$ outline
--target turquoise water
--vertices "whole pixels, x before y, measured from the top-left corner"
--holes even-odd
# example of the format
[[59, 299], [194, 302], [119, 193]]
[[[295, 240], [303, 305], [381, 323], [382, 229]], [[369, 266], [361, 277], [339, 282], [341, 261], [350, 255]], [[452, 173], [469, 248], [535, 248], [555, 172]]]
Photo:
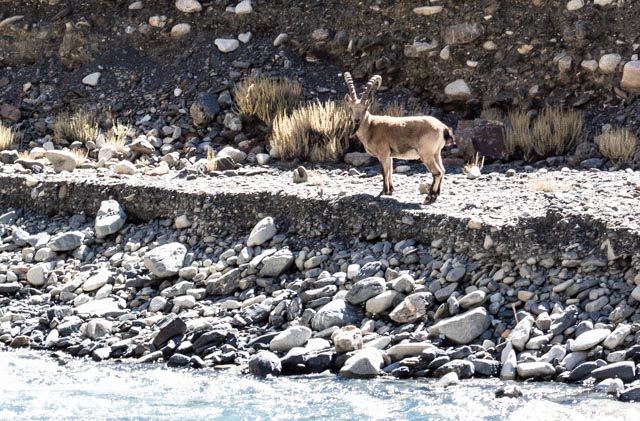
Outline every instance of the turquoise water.
[[640, 420], [640, 405], [620, 403], [600, 393], [590, 393], [581, 388], [549, 383], [519, 383], [525, 397], [517, 399], [494, 399], [493, 391], [503, 383], [497, 380], [472, 380], [447, 388], [436, 387], [432, 380], [345, 380], [332, 375], [305, 376], [258, 379], [230, 370], [226, 371], [171, 369], [157, 365], [141, 365], [109, 362], [95, 363], [89, 360], [70, 359], [65, 366], [44, 354], [27, 351], [0, 352], [0, 419], [45, 419], [86, 420], [101, 419], [181, 420], [221, 419], [228, 420], [318, 420], [323, 419], [342, 420], [546, 420]]

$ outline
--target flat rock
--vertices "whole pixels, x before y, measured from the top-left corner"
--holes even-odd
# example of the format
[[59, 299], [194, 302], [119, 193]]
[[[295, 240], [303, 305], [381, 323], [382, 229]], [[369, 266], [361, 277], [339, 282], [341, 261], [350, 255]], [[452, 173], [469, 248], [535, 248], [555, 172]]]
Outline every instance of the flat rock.
[[312, 330], [304, 326], [292, 326], [279, 334], [270, 341], [269, 348], [273, 351], [286, 352], [295, 347], [299, 347], [304, 346], [312, 335]]
[[254, 227], [248, 237], [247, 242], [247, 246], [251, 247], [261, 245], [272, 239], [277, 233], [277, 229], [275, 224], [273, 218], [267, 217], [258, 222]]
[[417, 14], [427, 16], [439, 13], [443, 10], [443, 6], [423, 6], [421, 7], [417, 7], [413, 9], [413, 12]]
[[430, 335], [443, 335], [449, 340], [457, 344], [468, 344], [481, 335], [491, 324], [490, 319], [485, 308], [479, 307], [456, 316], [441, 320], [429, 329]]
[[391, 358], [392, 361], [398, 361], [408, 357], [418, 356], [422, 354], [425, 349], [433, 348], [435, 346], [429, 342], [415, 342], [413, 343], [403, 343], [394, 345], [386, 350], [387, 355]]
[[518, 364], [517, 368], [517, 372], [520, 377], [524, 379], [530, 378], [541, 377], [545, 377], [555, 375], [555, 368], [550, 363], [542, 362], [523, 362]]
[[636, 377], [636, 364], [632, 361], [624, 361], [620, 362], [614, 363], [595, 369], [589, 375], [597, 380], [610, 379], [616, 378], [620, 379], [625, 383], [629, 383], [634, 381]]
[[90, 277], [83, 283], [82, 287], [83, 291], [87, 292], [91, 292], [95, 291], [99, 289], [103, 286], [106, 285], [112, 275], [112, 273], [108, 270], [104, 269], [99, 271]]
[[117, 317], [128, 312], [120, 308], [116, 300], [109, 298], [104, 299], [90, 301], [75, 308], [78, 314], [83, 315], [94, 315], [98, 317]]
[[599, 344], [609, 336], [612, 332], [608, 329], [594, 329], [583, 333], [575, 339], [571, 346], [571, 351], [586, 351], [594, 347]]
[[95, 72], [86, 76], [82, 79], [82, 83], [88, 86], [94, 87], [98, 85], [101, 76], [101, 72]]
[[384, 364], [384, 359], [381, 351], [375, 348], [368, 347], [358, 351], [346, 361], [344, 365], [339, 372], [340, 376], [348, 378], [372, 378], [376, 377]]
[[53, 166], [55, 172], [59, 173], [63, 171], [71, 172], [75, 170], [77, 164], [76, 161], [75, 155], [69, 151], [57, 150], [50, 150], [45, 152], [45, 156]]
[[121, 205], [115, 200], [103, 200], [101, 204], [96, 216], [95, 225], [95, 230], [97, 238], [104, 238], [119, 231], [125, 224], [127, 217], [125, 212]]
[[341, 299], [336, 299], [321, 307], [312, 319], [311, 324], [314, 331], [321, 331], [333, 326], [341, 327], [348, 325], [354, 325], [359, 326], [363, 318], [362, 310]]
[[371, 298], [366, 301], [365, 309], [367, 313], [378, 314], [382, 313], [387, 311], [393, 307], [394, 303], [399, 303], [404, 298], [403, 294], [393, 290], [387, 290], [374, 297]]
[[209, 281], [206, 287], [207, 293], [211, 295], [218, 296], [227, 296], [233, 293], [239, 289], [239, 284], [241, 273], [241, 269], [235, 268], [225, 273], [220, 277]]
[[156, 325], [159, 333], [154, 338], [152, 342], [155, 347], [159, 348], [172, 338], [177, 336], [181, 336], [186, 333], [187, 327], [186, 323], [179, 317], [175, 314], [169, 314], [159, 321]]
[[225, 39], [219, 38], [214, 41], [214, 43], [218, 48], [218, 50], [224, 53], [228, 53], [234, 51], [239, 47], [240, 43], [237, 39]]
[[60, 252], [71, 251], [76, 249], [81, 246], [83, 242], [85, 237], [84, 233], [77, 231], [71, 231], [69, 232], [61, 233], [51, 237], [49, 241], [48, 246], [52, 251]]
[[366, 278], [355, 283], [347, 293], [345, 299], [350, 303], [356, 305], [366, 302], [367, 300], [380, 294], [386, 290], [386, 283], [384, 278], [374, 277]]
[[0, 295], [8, 295], [13, 294], [21, 290], [22, 289], [22, 285], [20, 283], [16, 282], [11, 282], [7, 283], [0, 283]]
[[176, 275], [183, 266], [184, 259], [186, 255], [187, 251], [186, 247], [180, 243], [176, 242], [157, 247], [146, 253], [144, 257], [144, 265], [153, 275], [159, 278], [163, 278]]

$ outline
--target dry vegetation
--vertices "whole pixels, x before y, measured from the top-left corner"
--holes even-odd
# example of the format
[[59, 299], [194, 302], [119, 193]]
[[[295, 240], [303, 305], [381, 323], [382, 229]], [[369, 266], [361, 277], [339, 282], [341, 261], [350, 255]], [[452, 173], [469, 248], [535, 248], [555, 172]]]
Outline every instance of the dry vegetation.
[[64, 112], [57, 115], [54, 127], [54, 136], [57, 141], [65, 140], [71, 142], [79, 141], [84, 144], [89, 141], [94, 141], [98, 134], [98, 121], [97, 112], [93, 109], [82, 108], [72, 113]]
[[77, 166], [79, 166], [86, 162], [86, 161], [88, 157], [88, 152], [84, 150], [76, 148], [71, 150], [74, 156], [76, 163]]
[[0, 151], [9, 149], [13, 147], [18, 140], [18, 136], [14, 129], [10, 127], [7, 127], [0, 123]]
[[508, 114], [509, 124], [506, 136], [506, 152], [511, 157], [519, 157], [529, 162], [534, 156], [541, 158], [569, 153], [581, 137], [584, 123], [582, 115], [574, 110], [564, 110], [559, 107], [546, 107], [531, 124], [529, 117], [525, 111], [513, 111]]
[[604, 132], [595, 138], [595, 142], [598, 146], [601, 154], [606, 157], [615, 162], [621, 162], [623, 163], [632, 161], [638, 144], [638, 138], [626, 128], [616, 128]]
[[480, 117], [483, 119], [491, 121], [502, 121], [502, 113], [499, 109], [491, 107], [485, 107], [482, 111]]
[[215, 159], [215, 154], [213, 150], [214, 149], [209, 148], [207, 151], [205, 167], [207, 171], [207, 172], [211, 172], [215, 171], [217, 167], [217, 163]]
[[481, 171], [483, 169], [484, 165], [485, 157], [480, 155], [479, 153], [476, 153], [474, 157], [474, 161], [466, 164], [465, 165], [463, 169], [463, 174], [467, 174], [470, 173], [473, 168], [476, 167]]
[[388, 116], [397, 117], [401, 117], [405, 116], [405, 108], [403, 104], [397, 101], [393, 101], [385, 106], [384, 110], [382, 114]]
[[246, 116], [254, 116], [266, 123], [271, 124], [276, 117], [284, 113], [288, 113], [299, 103], [302, 93], [302, 87], [298, 82], [286, 79], [272, 79], [262, 75], [253, 75], [245, 79], [235, 90], [235, 99], [240, 113]]
[[290, 116], [282, 113], [273, 121], [273, 131], [271, 141], [271, 146], [280, 157], [287, 159], [298, 158], [315, 162], [334, 161], [342, 157], [349, 145], [348, 135], [352, 130], [352, 125], [349, 113], [344, 106], [337, 104], [333, 101], [321, 102], [317, 101], [298, 108], [292, 112]]
[[544, 192], [548, 193], [569, 191], [572, 187], [570, 183], [562, 182], [550, 177], [540, 177], [529, 180], [529, 190], [535, 192]]
[[115, 121], [112, 126], [107, 132], [105, 140], [105, 145], [111, 146], [118, 152], [122, 152], [126, 143], [126, 138], [129, 134], [129, 126], [124, 124], [119, 121]]

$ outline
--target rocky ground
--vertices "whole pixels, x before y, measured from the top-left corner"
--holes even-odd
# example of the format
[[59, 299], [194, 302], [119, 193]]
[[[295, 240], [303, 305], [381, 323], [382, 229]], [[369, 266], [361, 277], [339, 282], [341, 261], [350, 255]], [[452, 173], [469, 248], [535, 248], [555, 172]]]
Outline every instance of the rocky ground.
[[[55, 351], [62, 360], [66, 354], [97, 359], [129, 359], [141, 362], [162, 361], [169, 365], [198, 367], [240, 365], [257, 375], [279, 375], [334, 371], [345, 377], [438, 377], [443, 385], [474, 376], [578, 382], [632, 401], [638, 399], [640, 264], [638, 248], [638, 174], [632, 171], [540, 171], [533, 173], [496, 171], [472, 180], [461, 174], [448, 175], [442, 197], [432, 207], [419, 206], [418, 175], [396, 175], [397, 200], [373, 198], [381, 186], [377, 168], [318, 170], [319, 181], [293, 184], [291, 170], [253, 167], [187, 180], [174, 171], [162, 176], [118, 176], [86, 169], [56, 175], [49, 166], [30, 174], [16, 175], [17, 165], [3, 165], [3, 203], [10, 203], [30, 190], [37, 197], [50, 180], [63, 179], [69, 193], [58, 200], [62, 210], [74, 195], [84, 196], [83, 184], [106, 196], [111, 182], [120, 191], [133, 184], [149, 208], [156, 206], [141, 191], [154, 191], [158, 201], [168, 200], [164, 190], [197, 195], [241, 197], [243, 190], [253, 190], [257, 198], [282, 197], [283, 190], [303, 201], [318, 195], [336, 203], [335, 214], [352, 200], [384, 209], [391, 219], [398, 211], [416, 237], [396, 238], [392, 229], [384, 238], [359, 235], [309, 234], [282, 223], [286, 217], [256, 219], [251, 211], [207, 225], [196, 210], [173, 217], [141, 221], [141, 212], [125, 201], [103, 200], [98, 208], [44, 218], [22, 207], [3, 208], [0, 217], [0, 342], [4, 348], [25, 346]], [[537, 244], [541, 228], [536, 222], [544, 212], [560, 212], [559, 218], [568, 220], [582, 213], [594, 230], [577, 229], [573, 240], [564, 234], [545, 249], [507, 247], [509, 226], [520, 225], [520, 244]], [[456, 219], [465, 228], [451, 236], [424, 241], [421, 220]], [[558, 183], [553, 193], [537, 192], [530, 181], [544, 178]], [[305, 216], [308, 224], [327, 213], [317, 206]], [[227, 236], [218, 234], [220, 225], [246, 226], [250, 229], [226, 229]], [[626, 249], [617, 248], [616, 238], [633, 237]], [[21, 179], [22, 189], [8, 187], [12, 179]], [[470, 251], [481, 232], [479, 251]], [[517, 387], [498, 392], [517, 396]], [[352, 220], [341, 222], [349, 233]], [[127, 216], [129, 206], [139, 219]], [[554, 237], [552, 228], [542, 237]], [[409, 174], [420, 171], [410, 165]]]

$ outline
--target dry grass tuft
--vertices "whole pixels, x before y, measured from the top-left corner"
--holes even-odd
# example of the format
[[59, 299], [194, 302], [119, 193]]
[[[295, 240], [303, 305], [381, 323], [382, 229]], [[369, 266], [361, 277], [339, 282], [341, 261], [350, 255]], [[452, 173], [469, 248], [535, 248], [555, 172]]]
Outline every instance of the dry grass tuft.
[[84, 150], [76, 148], [71, 150], [75, 158], [76, 163], [77, 167], [85, 163], [88, 157], [88, 152]]
[[105, 144], [111, 146], [118, 152], [122, 152], [126, 143], [126, 138], [129, 134], [130, 127], [116, 120], [113, 124], [111, 128], [107, 132], [105, 140]]
[[215, 160], [215, 154], [213, 150], [214, 149], [209, 148], [207, 151], [205, 169], [206, 167], [207, 172], [211, 172], [215, 171], [217, 167], [217, 163]]
[[535, 192], [545, 192], [547, 193], [568, 191], [572, 189], [572, 185], [565, 182], [560, 182], [554, 178], [548, 177], [541, 177], [529, 180], [529, 190]]
[[281, 158], [288, 159], [298, 158], [315, 162], [336, 161], [342, 157], [349, 145], [348, 135], [352, 130], [352, 124], [348, 110], [342, 105], [338, 105], [333, 100], [322, 103], [317, 101], [295, 109], [290, 116], [281, 113], [273, 122], [273, 131], [271, 141], [271, 146]]
[[601, 154], [606, 157], [615, 162], [632, 162], [638, 143], [638, 137], [626, 128], [616, 128], [608, 131], [604, 132], [595, 138], [595, 142], [598, 146]]
[[497, 108], [491, 107], [485, 107], [482, 111], [480, 117], [483, 119], [491, 121], [502, 121], [503, 118], [502, 111]]
[[512, 111], [508, 113], [509, 126], [506, 131], [506, 152], [509, 157], [521, 156], [526, 162], [531, 159], [533, 152], [530, 129], [529, 127], [530, 123], [529, 117], [525, 111]]
[[324, 186], [326, 178], [326, 176], [322, 173], [316, 170], [313, 170], [309, 172], [308, 179], [308, 184], [312, 186]]
[[0, 124], [0, 151], [8, 149], [14, 147], [18, 139], [18, 135], [13, 128], [5, 126], [2, 124]]
[[93, 109], [82, 108], [73, 113], [64, 112], [57, 115], [54, 127], [54, 133], [55, 139], [59, 141], [64, 139], [70, 142], [78, 141], [82, 143], [95, 140], [98, 134], [98, 121], [97, 112]]
[[235, 99], [238, 107], [241, 114], [248, 116], [255, 116], [267, 124], [271, 124], [276, 117], [282, 114], [290, 112], [300, 101], [302, 93], [302, 86], [296, 81], [285, 79], [272, 79], [262, 75], [253, 75], [246, 78], [235, 90]]
[[405, 115], [405, 108], [403, 104], [397, 101], [393, 101], [385, 106], [383, 113], [383, 115], [395, 117], [404, 117]]
[[31, 160], [30, 151], [26, 150], [24, 151], [22, 151], [18, 152], [18, 159], [27, 160]]
[[474, 157], [474, 161], [465, 165], [463, 169], [463, 174], [467, 174], [470, 173], [473, 168], [476, 167], [481, 171], [484, 165], [485, 157], [480, 155], [479, 153], [476, 153]]
[[533, 148], [538, 156], [543, 157], [561, 155], [569, 152], [576, 144], [582, 133], [584, 121], [581, 113], [574, 110], [564, 110], [559, 107], [546, 107], [539, 115], [534, 123], [532, 130], [532, 136]]

